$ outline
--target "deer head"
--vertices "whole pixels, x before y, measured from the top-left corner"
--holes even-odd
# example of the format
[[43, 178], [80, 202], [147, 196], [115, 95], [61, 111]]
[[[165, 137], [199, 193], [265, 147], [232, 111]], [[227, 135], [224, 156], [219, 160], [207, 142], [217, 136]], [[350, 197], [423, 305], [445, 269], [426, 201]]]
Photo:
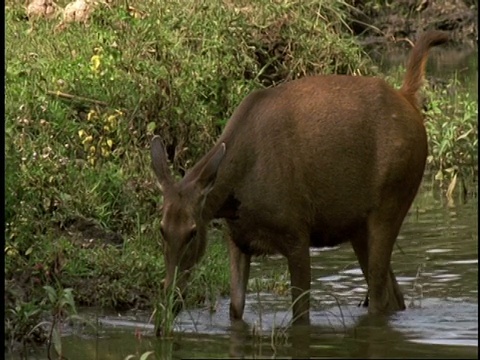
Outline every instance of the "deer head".
[[183, 179], [177, 182], [174, 179], [168, 165], [166, 152], [159, 136], [155, 136], [151, 143], [151, 149], [152, 165], [163, 195], [163, 205], [161, 225], [161, 234], [163, 241], [163, 247], [166, 275], [164, 282], [165, 289], [171, 288], [175, 278], [175, 285], [184, 299], [186, 295], [186, 286], [190, 271], [199, 261], [205, 252], [206, 244], [206, 235], [208, 220], [203, 219], [202, 214], [208, 194], [213, 190], [219, 167], [225, 155], [226, 147], [224, 143], [214, 147], [205, 161], [199, 163], [187, 173]]

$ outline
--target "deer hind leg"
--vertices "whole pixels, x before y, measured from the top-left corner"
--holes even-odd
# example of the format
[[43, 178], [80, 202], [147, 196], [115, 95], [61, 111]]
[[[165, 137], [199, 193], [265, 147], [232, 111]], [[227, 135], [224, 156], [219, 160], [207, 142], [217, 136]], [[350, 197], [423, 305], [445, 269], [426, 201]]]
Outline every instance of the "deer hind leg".
[[230, 267], [230, 293], [231, 297], [230, 310], [230, 320], [241, 320], [243, 316], [245, 303], [245, 299], [250, 269], [251, 256], [246, 254], [241, 251], [231, 238], [229, 238], [228, 249], [229, 247]]
[[398, 309], [403, 310], [406, 308], [403, 294], [398, 283], [392, 268], [390, 265], [390, 282], [391, 288], [389, 288], [390, 297], [396, 299]]
[[[405, 309], [405, 305], [403, 296], [390, 264], [393, 247], [408, 207], [405, 207], [392, 212], [384, 211], [378, 211], [371, 214], [368, 220], [368, 277], [369, 313], [378, 314]], [[395, 212], [394, 216], [390, 215]]]
[[[368, 258], [369, 260], [368, 251], [368, 232], [366, 227], [361, 227], [355, 235], [351, 239], [352, 248], [353, 248], [360, 265], [363, 274], [368, 286]], [[389, 293], [389, 298], [396, 299], [400, 308], [403, 301], [403, 296], [399, 286], [397, 282], [391, 266], [390, 265], [389, 274], [392, 287], [388, 289]], [[368, 307], [369, 300], [368, 291], [367, 292], [365, 299], [360, 302], [359, 306]]]
[[[285, 254], [287, 258], [291, 281], [291, 286], [293, 310], [293, 323], [296, 324], [308, 325], [310, 322], [309, 316], [310, 304], [310, 297], [311, 279], [310, 254], [308, 245], [302, 246], [299, 245], [288, 254]], [[305, 239], [304, 244], [308, 244], [307, 239]], [[300, 245], [303, 242], [299, 241]]]
[[[352, 236], [350, 240], [352, 247], [353, 248], [360, 266], [365, 279], [368, 286], [368, 232], [366, 224], [359, 229], [358, 229], [357, 233]], [[360, 302], [359, 306], [363, 305], [364, 307], [368, 307], [368, 290], [365, 299], [361, 302]]]

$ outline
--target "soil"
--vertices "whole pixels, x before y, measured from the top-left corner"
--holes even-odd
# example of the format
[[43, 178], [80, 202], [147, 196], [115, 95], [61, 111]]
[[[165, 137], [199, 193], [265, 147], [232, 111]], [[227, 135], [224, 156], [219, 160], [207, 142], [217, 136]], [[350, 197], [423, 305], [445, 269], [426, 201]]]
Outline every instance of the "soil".
[[69, 220], [60, 227], [60, 230], [63, 231], [63, 235], [69, 235], [75, 245], [84, 248], [103, 247], [106, 245], [122, 246], [123, 242], [121, 234], [106, 230], [93, 220], [80, 217], [69, 219]]
[[352, 0], [354, 8], [351, 13], [351, 20], [349, 24], [367, 51], [374, 48], [396, 46], [410, 47], [409, 43], [414, 41], [420, 33], [432, 29], [441, 30], [449, 32], [453, 43], [461, 46], [476, 47], [478, 39], [478, 0], [405, 0], [385, 1], [387, 5], [378, 5], [379, 1]]

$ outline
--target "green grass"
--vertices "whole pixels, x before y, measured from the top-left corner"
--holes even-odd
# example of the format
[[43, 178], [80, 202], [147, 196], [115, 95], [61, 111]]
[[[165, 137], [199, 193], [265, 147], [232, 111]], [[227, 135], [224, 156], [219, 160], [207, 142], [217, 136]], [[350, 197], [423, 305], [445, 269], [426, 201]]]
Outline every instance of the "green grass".
[[[428, 136], [429, 154], [427, 158], [426, 173], [433, 173], [433, 177], [444, 190], [444, 194], [449, 195], [447, 187], [459, 182], [456, 178], [461, 179], [464, 187], [464, 182], [475, 182], [478, 170], [478, 95], [472, 92], [471, 84], [459, 82], [456, 73], [452, 77], [442, 78], [442, 82], [426, 82], [420, 96], [423, 103], [425, 118], [425, 124]], [[399, 88], [405, 71], [403, 66], [393, 70], [385, 79], [393, 85]], [[426, 78], [430, 77], [427, 70]]]

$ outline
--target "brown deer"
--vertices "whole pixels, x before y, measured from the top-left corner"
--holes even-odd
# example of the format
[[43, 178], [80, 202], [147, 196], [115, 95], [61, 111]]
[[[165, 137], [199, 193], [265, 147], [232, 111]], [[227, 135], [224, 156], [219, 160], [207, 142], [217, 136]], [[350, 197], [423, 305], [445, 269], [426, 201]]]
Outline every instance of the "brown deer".
[[189, 272], [205, 253], [207, 228], [212, 219], [224, 218], [228, 228], [231, 283], [230, 319], [242, 319], [252, 256], [279, 253], [287, 258], [291, 281], [294, 323], [309, 323], [309, 292], [311, 284], [310, 247], [334, 246], [349, 241], [352, 245], [368, 285], [368, 310], [370, 314], [382, 314], [405, 309], [404, 299], [390, 264], [393, 246], [402, 224], [416, 194], [423, 175], [427, 154], [427, 137], [416, 94], [422, 84], [429, 48], [447, 42], [448, 36], [439, 30], [423, 33], [412, 50], [402, 87], [397, 91], [380, 78], [336, 75], [305, 77], [270, 88], [255, 91], [246, 97], [235, 111], [215, 145], [176, 183], [172, 177], [160, 136], [153, 137], [151, 145], [152, 164], [163, 195], [163, 215], [161, 223], [166, 271], [165, 286], [170, 287], [176, 274], [176, 286], [185, 297]]

